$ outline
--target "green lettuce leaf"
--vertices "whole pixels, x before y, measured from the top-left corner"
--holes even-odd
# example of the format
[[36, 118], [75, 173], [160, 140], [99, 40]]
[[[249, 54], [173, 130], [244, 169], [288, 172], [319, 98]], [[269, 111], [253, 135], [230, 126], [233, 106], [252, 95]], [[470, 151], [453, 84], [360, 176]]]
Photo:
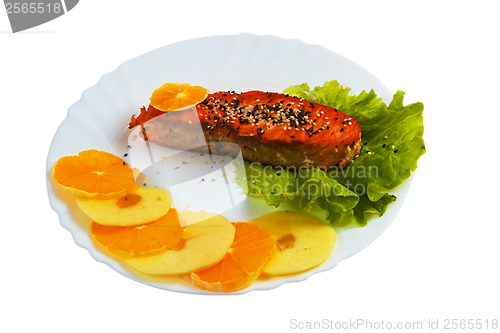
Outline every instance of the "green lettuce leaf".
[[[359, 200], [358, 196], [336, 180], [330, 177], [322, 170], [316, 168], [306, 169], [302, 169], [298, 171], [289, 170], [285, 168], [275, 168], [255, 162], [245, 162], [245, 175], [237, 175], [237, 179], [245, 181], [241, 184], [247, 187], [247, 195], [251, 197], [260, 198], [264, 199], [268, 205], [277, 207], [283, 202], [290, 200], [295, 200], [300, 208], [307, 212], [311, 211], [316, 204], [327, 212], [326, 220], [330, 225], [340, 225], [345, 216], [351, 216]], [[242, 170], [242, 168], [236, 168], [236, 170]]]
[[362, 127], [362, 149], [359, 156], [345, 169], [333, 168], [326, 172], [315, 168], [294, 172], [281, 168], [273, 168], [255, 163], [246, 163], [246, 178], [249, 196], [263, 198], [267, 204], [278, 207], [280, 203], [290, 200], [297, 200], [300, 208], [309, 212], [315, 205], [326, 212], [326, 222], [331, 225], [341, 225], [347, 220], [359, 226], [366, 226], [370, 214], [383, 215], [389, 204], [397, 199], [388, 193], [408, 178], [417, 167], [417, 162], [420, 156], [425, 153], [423, 118], [423, 103], [415, 103], [405, 106], [403, 102], [404, 92], [400, 91], [396, 92], [391, 103], [387, 105], [372, 91], [363, 91], [358, 95], [350, 95], [350, 88], [345, 88], [336, 81], [329, 81], [322, 86], [318, 86], [311, 90], [307, 84], [296, 85], [285, 89], [284, 93], [336, 108], [354, 118]]

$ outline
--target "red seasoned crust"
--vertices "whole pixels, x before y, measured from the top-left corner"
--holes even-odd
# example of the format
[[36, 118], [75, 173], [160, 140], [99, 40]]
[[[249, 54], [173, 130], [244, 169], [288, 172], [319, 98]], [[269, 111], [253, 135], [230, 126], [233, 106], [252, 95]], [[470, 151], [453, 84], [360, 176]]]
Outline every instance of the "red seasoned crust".
[[[359, 154], [361, 146], [361, 129], [358, 123], [349, 116], [333, 108], [299, 98], [277, 93], [257, 91], [251, 91], [243, 93], [225, 92], [218, 92], [208, 95], [206, 99], [195, 107], [185, 110], [165, 113], [156, 109], [150, 105], [147, 110], [143, 107], [138, 117], [133, 116], [129, 125], [130, 128], [145, 124], [143, 132], [149, 141], [174, 148], [184, 149], [188, 146], [204, 145], [208, 142], [229, 142], [237, 145], [241, 150], [244, 159], [274, 166], [313, 167], [329, 168], [336, 166], [345, 167]], [[205, 138], [190, 138], [189, 134], [201, 125]], [[212, 152], [215, 146], [211, 144]]]

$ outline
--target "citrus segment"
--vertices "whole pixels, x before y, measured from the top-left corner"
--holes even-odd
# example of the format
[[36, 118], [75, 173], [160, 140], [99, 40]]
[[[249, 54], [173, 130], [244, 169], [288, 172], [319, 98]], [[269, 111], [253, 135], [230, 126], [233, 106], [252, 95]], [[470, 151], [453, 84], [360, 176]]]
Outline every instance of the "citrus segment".
[[180, 225], [177, 210], [172, 208], [162, 217], [151, 223], [138, 226], [129, 226], [125, 227], [115, 226], [105, 226], [95, 223], [91, 223], [91, 234], [94, 240], [110, 252], [119, 256], [125, 257], [154, 255], [164, 250], [174, 249], [179, 245], [184, 233], [184, 229]]
[[257, 279], [272, 256], [276, 249], [276, 239], [265, 229], [255, 224], [242, 222], [234, 223], [236, 230], [235, 237], [233, 243], [228, 251], [221, 261], [215, 265], [207, 269], [191, 273], [190, 278], [192, 284], [201, 289], [219, 292], [231, 292], [243, 289], [247, 287]]
[[78, 196], [90, 197], [101, 196], [110, 196], [125, 192], [136, 185], [131, 167], [119, 157], [107, 152], [95, 150], [88, 150], [80, 152], [77, 156], [69, 156], [61, 157], [56, 163], [52, 171], [54, 181], [60, 187]]
[[154, 91], [150, 99], [152, 106], [159, 110], [164, 112], [173, 111], [189, 108], [203, 101], [208, 96], [208, 90], [200, 86], [192, 86], [187, 83], [166, 83]]
[[93, 221], [101, 225], [116, 226], [125, 226], [140, 225], [153, 222], [167, 213], [171, 206], [171, 198], [169, 193], [165, 190], [160, 188], [149, 189], [136, 186], [133, 189], [119, 196], [108, 199], [82, 198], [76, 198], [76, 202], [79, 208]]

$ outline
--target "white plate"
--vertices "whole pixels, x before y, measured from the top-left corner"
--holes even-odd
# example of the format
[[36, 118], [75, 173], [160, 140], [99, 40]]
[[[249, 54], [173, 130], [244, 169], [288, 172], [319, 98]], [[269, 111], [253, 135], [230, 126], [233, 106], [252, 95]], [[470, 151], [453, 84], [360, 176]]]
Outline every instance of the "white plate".
[[[96, 85], [86, 90], [79, 101], [70, 107], [67, 117], [60, 126], [53, 140], [47, 159], [47, 182], [49, 199], [52, 207], [58, 214], [61, 225], [70, 231], [76, 243], [87, 250], [97, 260], [106, 264], [123, 275], [152, 286], [173, 291], [192, 293], [210, 293], [194, 288], [179, 277], [161, 278], [147, 277], [130, 270], [98, 249], [91, 240], [88, 231], [89, 219], [78, 210], [71, 199], [56, 188], [51, 181], [50, 172], [58, 158], [88, 149], [99, 149], [121, 156], [126, 152], [127, 141], [131, 140], [130, 132], [126, 129], [132, 114], [137, 114], [141, 106], [148, 105], [152, 91], [166, 82], [186, 82], [206, 87], [212, 92], [223, 90], [245, 91], [249, 90], [282, 91], [289, 86], [306, 82], [312, 88], [334, 79], [351, 88], [353, 93], [373, 89], [388, 103], [393, 95], [380, 81], [364, 69], [346, 58], [319, 46], [307, 44], [297, 40], [289, 40], [271, 36], [242, 35], [218, 36], [191, 40], [166, 46], [125, 62], [114, 71], [103, 76]], [[301, 274], [259, 280], [248, 288], [237, 293], [274, 288], [286, 282], [301, 281], [318, 272], [329, 270], [341, 261], [366, 247], [384, 231], [396, 216], [403, 202], [411, 181], [409, 180], [393, 192], [398, 198], [383, 217], [372, 219], [365, 228], [349, 227], [337, 228], [337, 244], [330, 258], [321, 266]], [[230, 219], [244, 221], [275, 209], [267, 206], [259, 200], [244, 198], [233, 204], [233, 209], [228, 214]], [[221, 196], [227, 187], [214, 187], [211, 191]], [[189, 208], [196, 206], [197, 200]], [[280, 209], [290, 208], [283, 205]]]

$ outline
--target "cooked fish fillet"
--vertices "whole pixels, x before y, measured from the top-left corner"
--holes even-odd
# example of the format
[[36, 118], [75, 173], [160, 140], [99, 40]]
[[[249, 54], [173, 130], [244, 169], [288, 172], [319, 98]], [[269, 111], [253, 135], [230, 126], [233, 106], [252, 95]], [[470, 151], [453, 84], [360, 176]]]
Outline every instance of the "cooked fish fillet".
[[[150, 105], [147, 110], [143, 107], [140, 115], [132, 118], [128, 127], [143, 126], [143, 136], [150, 141], [173, 148], [186, 149], [207, 147], [208, 142], [212, 152], [216, 151], [220, 142], [231, 143], [240, 149], [245, 160], [254, 161], [273, 166], [314, 167], [330, 168], [336, 166], [345, 167], [359, 154], [361, 146], [361, 129], [358, 123], [349, 116], [333, 108], [299, 98], [277, 93], [257, 91], [250, 91], [245, 93], [225, 92], [212, 93], [202, 102], [190, 109], [165, 113], [156, 109]], [[201, 126], [204, 135], [196, 135], [196, 129]]]

